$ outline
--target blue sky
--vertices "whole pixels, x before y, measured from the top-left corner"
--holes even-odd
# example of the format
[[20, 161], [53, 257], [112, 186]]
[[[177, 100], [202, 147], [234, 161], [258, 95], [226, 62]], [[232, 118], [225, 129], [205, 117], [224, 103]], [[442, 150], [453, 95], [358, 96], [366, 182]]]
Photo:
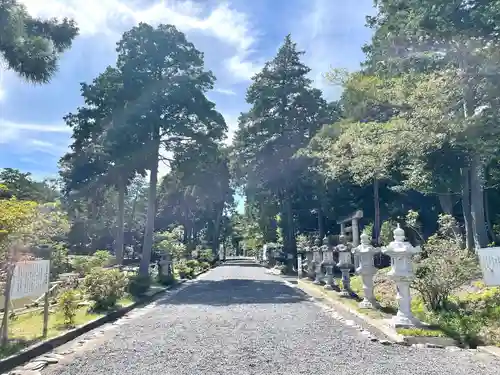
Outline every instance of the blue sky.
[[[82, 29], [72, 48], [61, 58], [59, 71], [49, 85], [34, 86], [25, 82], [10, 71], [0, 71], [0, 168], [11, 167], [32, 172], [35, 178], [56, 176], [58, 159], [66, 152], [70, 141], [70, 132], [61, 118], [82, 104], [79, 92], [79, 82], [91, 80], [107, 66], [115, 61], [115, 45], [122, 33], [138, 22], [143, 21], [153, 24], [168, 23], [176, 25], [205, 55], [206, 66], [214, 72], [217, 78], [216, 89], [208, 94], [225, 118], [230, 129], [229, 140], [234, 130], [239, 113], [246, 109], [245, 92], [252, 74], [262, 67], [263, 62], [272, 58], [288, 32], [306, 54], [303, 59], [312, 69], [311, 76], [316, 87], [323, 89], [326, 97], [333, 100], [338, 94], [338, 88], [329, 86], [321, 77], [330, 67], [356, 69], [363, 58], [360, 48], [370, 37], [370, 31], [364, 27], [366, 15], [373, 13], [372, 0], [189, 0], [21, 0], [32, 14], [42, 17], [73, 17]], [[166, 173], [166, 167], [162, 165], [160, 173]]]

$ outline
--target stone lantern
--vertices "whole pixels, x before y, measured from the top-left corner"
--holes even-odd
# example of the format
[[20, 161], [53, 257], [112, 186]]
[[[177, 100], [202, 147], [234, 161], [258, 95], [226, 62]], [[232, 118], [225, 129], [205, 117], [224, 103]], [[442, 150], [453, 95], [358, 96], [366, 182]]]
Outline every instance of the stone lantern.
[[308, 245], [308, 246], [305, 247], [306, 263], [307, 269], [307, 277], [311, 279], [314, 279], [314, 261], [312, 247]]
[[159, 263], [160, 267], [160, 271], [162, 276], [170, 276], [173, 274], [172, 269], [172, 262], [170, 254], [164, 254], [162, 258]]
[[407, 328], [421, 325], [420, 321], [414, 317], [411, 311], [411, 301], [410, 286], [415, 277], [411, 258], [422, 250], [419, 246], [415, 247], [405, 240], [405, 235], [404, 230], [400, 228], [398, 223], [398, 227], [394, 231], [394, 240], [386, 247], [382, 249], [383, 253], [391, 257], [391, 263], [392, 267], [388, 275], [396, 284], [397, 290], [398, 310], [397, 315], [391, 319], [390, 324], [396, 328]]
[[340, 297], [350, 297], [350, 270], [352, 267], [352, 255], [349, 247], [346, 243], [347, 239], [345, 235], [342, 234], [339, 236], [340, 244], [335, 247], [339, 255], [339, 261], [337, 267], [341, 270], [342, 276], [342, 289], [340, 292]]
[[363, 287], [364, 298], [359, 305], [360, 308], [369, 309], [377, 305], [377, 303], [374, 294], [374, 285], [373, 278], [377, 271], [374, 265], [374, 255], [381, 251], [377, 248], [373, 247], [370, 243], [370, 237], [364, 232], [360, 237], [361, 241], [360, 245], [352, 249], [352, 251], [359, 260], [359, 265], [355, 272], [361, 276]]
[[315, 277], [314, 284], [318, 285], [321, 284], [322, 276], [322, 272], [321, 268], [322, 262], [322, 256], [319, 237], [318, 239], [317, 237], [314, 242], [313, 251], [313, 256], [315, 268]]
[[306, 251], [307, 250], [307, 246], [306, 246], [298, 249], [297, 250], [297, 274], [299, 279], [303, 277], [303, 255]]
[[331, 290], [334, 288], [335, 284], [333, 276], [333, 271], [334, 263], [333, 252], [334, 254], [333, 248], [329, 243], [327, 236], [323, 240], [322, 252], [323, 254], [323, 264], [325, 268], [326, 272], [326, 277], [325, 284], [324, 288]]

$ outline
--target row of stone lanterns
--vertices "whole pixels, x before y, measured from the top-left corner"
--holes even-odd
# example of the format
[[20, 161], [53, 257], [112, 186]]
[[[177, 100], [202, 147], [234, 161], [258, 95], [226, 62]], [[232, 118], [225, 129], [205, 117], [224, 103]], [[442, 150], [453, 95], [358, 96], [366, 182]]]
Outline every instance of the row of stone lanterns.
[[[374, 277], [377, 271], [374, 262], [374, 256], [381, 252], [391, 257], [391, 269], [387, 276], [395, 282], [397, 290], [398, 312], [390, 321], [391, 325], [397, 327], [411, 327], [422, 324], [411, 314], [411, 302], [410, 285], [414, 278], [412, 262], [412, 257], [421, 251], [420, 247], [415, 247], [405, 240], [405, 232], [399, 226], [393, 231], [394, 239], [387, 247], [377, 248], [371, 245], [369, 236], [364, 233], [360, 236], [360, 245], [351, 249], [344, 235], [339, 236], [340, 244], [336, 246], [329, 246], [325, 238], [323, 246], [319, 247], [319, 240], [315, 241], [313, 248], [304, 248], [306, 257], [308, 277], [314, 279], [315, 285], [325, 283], [325, 289], [332, 289], [336, 288], [333, 276], [334, 266], [341, 270], [342, 278], [342, 288], [338, 294], [343, 297], [350, 297], [350, 271], [353, 266], [352, 256], [356, 257], [359, 264], [355, 272], [360, 275], [362, 280], [364, 297], [358, 307], [365, 309], [370, 309], [378, 307], [374, 292]], [[334, 256], [337, 252], [339, 261], [335, 265]], [[322, 272], [324, 266], [326, 272], [324, 276]], [[298, 271], [300, 277], [302, 272]]]

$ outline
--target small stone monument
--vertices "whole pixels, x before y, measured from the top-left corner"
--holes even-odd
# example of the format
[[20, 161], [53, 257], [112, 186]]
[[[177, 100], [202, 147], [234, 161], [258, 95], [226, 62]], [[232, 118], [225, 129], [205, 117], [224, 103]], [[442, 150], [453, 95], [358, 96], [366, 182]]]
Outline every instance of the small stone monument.
[[373, 278], [377, 271], [374, 265], [374, 255], [381, 251], [377, 248], [373, 247], [370, 243], [370, 238], [365, 232], [361, 236], [361, 244], [351, 250], [359, 258], [359, 267], [355, 270], [361, 277], [363, 285], [364, 300], [360, 302], [359, 307], [365, 309], [370, 309], [377, 305], [377, 303], [374, 294], [374, 285]]
[[311, 245], [307, 245], [305, 249], [306, 260], [307, 276], [309, 278], [313, 280], [314, 278], [314, 266], [315, 268], [314, 260], [314, 256]]
[[159, 261], [161, 275], [164, 276], [171, 276], [172, 274], [172, 263], [170, 254], [164, 254], [160, 262]]
[[318, 239], [317, 237], [314, 242], [313, 251], [314, 257], [313, 255], [315, 266], [315, 277], [314, 284], [319, 285], [321, 284], [322, 278], [322, 272], [321, 268], [322, 262], [322, 256], [319, 237]]
[[408, 328], [423, 325], [418, 319], [414, 317], [411, 311], [411, 302], [410, 285], [415, 277], [413, 270], [412, 257], [422, 250], [419, 246], [415, 247], [405, 240], [405, 235], [404, 230], [400, 228], [398, 223], [398, 227], [394, 231], [394, 240], [386, 247], [382, 249], [383, 253], [391, 257], [392, 270], [387, 274], [396, 284], [397, 290], [398, 310], [397, 315], [392, 318], [389, 323], [396, 328]]
[[352, 266], [352, 255], [349, 247], [347, 244], [347, 239], [345, 235], [341, 234], [339, 237], [340, 244], [336, 246], [336, 250], [338, 251], [339, 255], [339, 261], [337, 267], [341, 270], [342, 276], [342, 288], [340, 292], [340, 297], [350, 297], [350, 270]]

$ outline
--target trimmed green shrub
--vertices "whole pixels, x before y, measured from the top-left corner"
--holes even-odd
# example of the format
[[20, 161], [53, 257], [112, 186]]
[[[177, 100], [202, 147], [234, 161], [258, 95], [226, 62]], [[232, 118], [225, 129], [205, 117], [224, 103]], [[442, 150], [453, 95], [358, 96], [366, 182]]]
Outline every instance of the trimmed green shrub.
[[129, 278], [128, 290], [129, 294], [135, 297], [139, 297], [144, 296], [151, 286], [152, 281], [150, 276], [143, 276], [136, 274]]
[[116, 269], [110, 269], [94, 268], [85, 278], [83, 284], [84, 284], [85, 292], [89, 299], [93, 301], [95, 310], [107, 310], [115, 307], [118, 300], [124, 296], [128, 283], [128, 279], [123, 273]]

